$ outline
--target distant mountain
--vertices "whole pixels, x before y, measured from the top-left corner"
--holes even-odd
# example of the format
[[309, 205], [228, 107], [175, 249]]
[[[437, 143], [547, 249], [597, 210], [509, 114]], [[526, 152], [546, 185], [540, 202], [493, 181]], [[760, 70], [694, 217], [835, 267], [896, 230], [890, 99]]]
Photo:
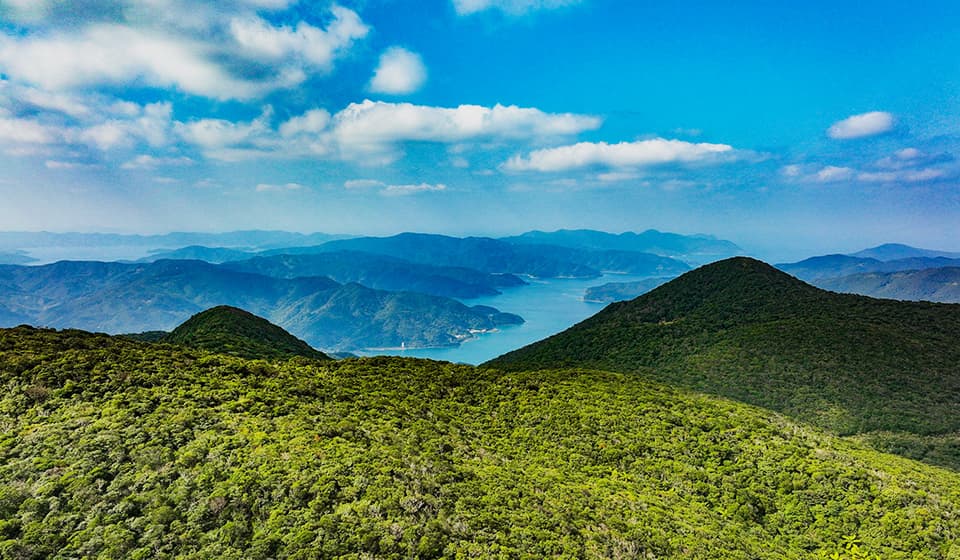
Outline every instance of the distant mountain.
[[489, 238], [472, 237], [462, 238], [428, 234], [406, 233], [384, 238], [369, 237], [332, 241], [317, 247], [270, 251], [265, 254], [293, 253], [301, 254], [343, 251], [357, 251], [390, 256], [421, 264], [470, 268], [489, 273], [512, 273], [544, 278], [570, 277], [589, 278], [600, 276], [602, 271], [615, 271], [636, 274], [663, 275], [690, 269], [687, 265], [677, 260], [641, 252], [604, 250], [598, 251], [548, 245], [515, 244]]
[[777, 268], [806, 281], [815, 283], [821, 280], [871, 272], [891, 272], [949, 267], [960, 267], [960, 259], [954, 259], [943, 257], [914, 257], [883, 261], [876, 259], [834, 254], [809, 258], [795, 263], [777, 264]]
[[451, 346], [469, 338], [475, 333], [522, 322], [521, 318], [484, 307], [470, 308], [452, 299], [409, 292], [384, 292], [353, 284], [342, 285], [324, 277], [284, 279], [232, 270], [200, 261], [164, 261], [136, 264], [67, 261], [38, 267], [0, 266], [0, 307], [12, 314], [1, 326], [27, 322], [37, 325], [120, 333], [171, 329], [192, 315], [220, 304], [246, 309], [273, 321], [316, 347], [337, 350], [400, 346]]
[[960, 305], [888, 301], [822, 291], [756, 260], [736, 258], [704, 266], [631, 301], [612, 304], [599, 313], [564, 332], [491, 361], [487, 366], [512, 370], [577, 366], [626, 372], [770, 408], [843, 434], [859, 434], [885, 449], [960, 468], [960, 373]]
[[671, 280], [673, 277], [657, 277], [631, 282], [613, 282], [588, 288], [585, 292], [584, 300], [591, 302], [608, 303], [633, 299], [650, 291]]
[[155, 248], [177, 248], [195, 245], [221, 247], [266, 249], [270, 248], [319, 244], [334, 239], [342, 239], [350, 236], [319, 233], [305, 234], [281, 231], [271, 231], [251, 230], [221, 233], [177, 232], [159, 235], [137, 235], [98, 233], [9, 232], [0, 232], [0, 249], [26, 249], [39, 247], [140, 246]]
[[504, 241], [517, 244], [530, 244], [553, 245], [583, 249], [636, 251], [677, 258], [693, 263], [703, 263], [743, 253], [742, 249], [732, 242], [705, 235], [683, 235], [658, 231], [651, 229], [641, 233], [627, 232], [616, 234], [593, 230], [558, 230], [553, 232], [531, 231], [517, 236], [500, 238]]
[[850, 254], [850, 256], [862, 258], [870, 258], [883, 261], [887, 261], [910, 258], [923, 257], [935, 258], [936, 257], [943, 257], [955, 259], [960, 257], [960, 253], [939, 251], [917, 248], [902, 244], [893, 243], [889, 243]]
[[331, 359], [271, 322], [238, 308], [227, 306], [217, 306], [195, 315], [162, 338], [162, 342], [251, 359], [281, 359], [298, 356], [316, 359]]
[[912, 271], [892, 272], [874, 272], [824, 279], [817, 282], [819, 287], [832, 291], [859, 294], [874, 297], [902, 300], [927, 301], [946, 303], [960, 303], [960, 268], [948, 267]]
[[19, 265], [32, 263], [37, 261], [36, 260], [23, 251], [14, 251], [12, 252], [0, 252], [0, 265], [9, 264]]
[[255, 252], [219, 247], [207, 247], [194, 245], [168, 251], [157, 251], [146, 257], [141, 259], [137, 262], [154, 262], [158, 260], [200, 260], [214, 264], [240, 260], [248, 259], [256, 255]]
[[293, 278], [311, 276], [325, 276], [341, 283], [355, 282], [371, 288], [395, 291], [412, 291], [457, 298], [471, 298], [500, 294], [499, 288], [520, 286], [526, 283], [513, 274], [493, 274], [461, 267], [439, 266], [416, 263], [388, 256], [352, 251], [337, 251], [326, 253], [264, 256], [225, 264], [225, 268], [280, 278]]

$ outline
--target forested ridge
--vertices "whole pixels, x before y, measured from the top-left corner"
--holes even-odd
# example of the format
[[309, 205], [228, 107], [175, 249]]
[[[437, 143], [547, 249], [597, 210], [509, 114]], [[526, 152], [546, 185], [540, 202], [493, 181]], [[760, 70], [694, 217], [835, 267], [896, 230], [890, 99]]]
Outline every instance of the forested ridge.
[[733, 258], [702, 267], [633, 300], [611, 304], [601, 312], [559, 334], [492, 360], [488, 366], [513, 370], [585, 367], [628, 373], [773, 409], [844, 435], [856, 435], [882, 449], [960, 470], [960, 305], [892, 301], [824, 291], [750, 258]]
[[253, 360], [75, 331], [52, 331], [23, 327], [0, 331], [0, 558], [408, 558], [497, 557], [676, 558], [786, 558], [851, 557], [850, 541], [872, 558], [956, 558], [960, 524], [960, 474], [869, 449], [751, 406], [671, 388], [630, 375], [576, 369], [509, 373], [425, 360], [380, 358], [320, 361], [299, 357], [283, 360]]

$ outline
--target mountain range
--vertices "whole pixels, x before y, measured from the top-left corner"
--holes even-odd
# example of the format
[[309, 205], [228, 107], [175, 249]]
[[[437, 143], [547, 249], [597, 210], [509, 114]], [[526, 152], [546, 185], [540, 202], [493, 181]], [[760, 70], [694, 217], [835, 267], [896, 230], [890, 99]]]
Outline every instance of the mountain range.
[[326, 277], [278, 278], [233, 270], [200, 261], [163, 261], [141, 264], [66, 261], [44, 266], [0, 266], [0, 317], [7, 326], [23, 323], [118, 333], [171, 329], [194, 314], [216, 305], [231, 305], [264, 316], [303, 338], [315, 347], [334, 350], [379, 347], [453, 346], [477, 333], [523, 322], [521, 318], [486, 306], [469, 307], [453, 299], [412, 292], [390, 292], [371, 289], [355, 283], [340, 284]]

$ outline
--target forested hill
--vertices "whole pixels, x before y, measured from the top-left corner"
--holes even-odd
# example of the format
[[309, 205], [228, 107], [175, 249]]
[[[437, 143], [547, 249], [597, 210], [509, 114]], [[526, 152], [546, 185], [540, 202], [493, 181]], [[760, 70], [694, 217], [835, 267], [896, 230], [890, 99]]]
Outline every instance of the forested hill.
[[954, 559], [960, 552], [960, 474], [874, 451], [744, 404], [680, 391], [629, 375], [577, 370], [506, 373], [431, 361], [393, 358], [264, 362], [74, 331], [58, 332], [21, 327], [0, 333], [0, 558], [514, 558], [809, 559], [813, 558]]
[[196, 348], [252, 359], [274, 359], [298, 356], [316, 359], [330, 359], [326, 355], [281, 328], [260, 317], [238, 308], [227, 306], [217, 306], [193, 316], [161, 339], [161, 342]]
[[612, 304], [596, 315], [555, 336], [507, 354], [486, 365], [511, 371], [576, 366], [642, 374], [646, 377], [766, 407], [844, 434], [859, 434], [880, 447], [936, 463], [960, 467], [960, 305], [888, 301], [824, 291], [804, 283], [764, 263], [749, 258], [734, 258], [702, 267], [633, 300]]

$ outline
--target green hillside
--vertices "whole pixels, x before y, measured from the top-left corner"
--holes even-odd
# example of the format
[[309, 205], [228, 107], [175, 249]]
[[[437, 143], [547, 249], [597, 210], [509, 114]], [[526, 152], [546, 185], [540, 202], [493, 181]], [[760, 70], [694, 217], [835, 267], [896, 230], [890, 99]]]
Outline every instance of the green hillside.
[[877, 452], [742, 404], [680, 391], [627, 375], [574, 370], [508, 373], [424, 360], [381, 358], [324, 362], [296, 360], [268, 363], [71, 331], [54, 332], [23, 327], [0, 332], [0, 541], [1, 558], [419, 558], [494, 557], [790, 559], [827, 558], [854, 536], [872, 559], [953, 559], [960, 553], [960, 474]]
[[317, 359], [330, 359], [326, 355], [279, 327], [262, 318], [238, 308], [227, 306], [217, 306], [193, 316], [160, 340], [163, 342], [251, 359], [274, 359], [298, 356]]
[[632, 301], [612, 304], [596, 315], [562, 333], [491, 361], [488, 366], [512, 370], [565, 367], [586, 367], [625, 372], [766, 407], [845, 435], [856, 434], [881, 448], [960, 469], [960, 305], [888, 301], [821, 291], [759, 261], [737, 257], [702, 267]]

